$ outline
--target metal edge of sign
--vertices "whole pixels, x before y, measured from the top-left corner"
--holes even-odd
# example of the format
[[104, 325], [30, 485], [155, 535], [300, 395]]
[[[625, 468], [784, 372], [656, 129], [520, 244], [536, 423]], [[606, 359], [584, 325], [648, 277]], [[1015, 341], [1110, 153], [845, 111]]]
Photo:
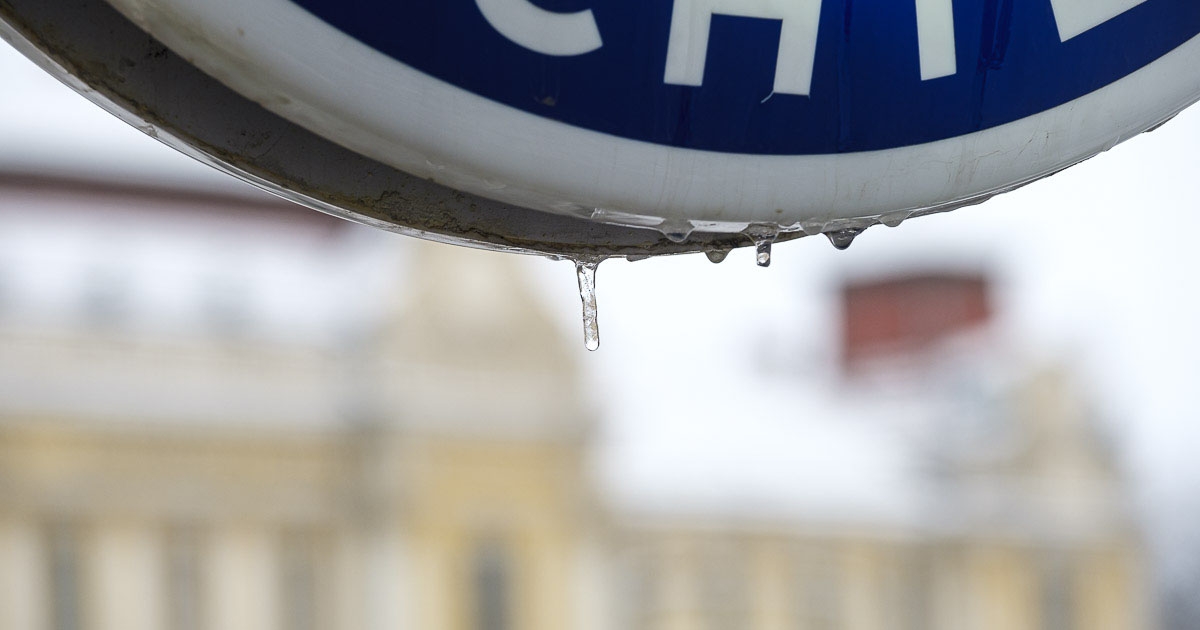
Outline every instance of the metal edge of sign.
[[[1069, 167], [1165, 121], [1200, 97], [1200, 36], [1189, 41], [1157, 61], [1083, 97], [1017, 121], [959, 137], [900, 148], [829, 155], [735, 155], [650, 144], [567, 125], [502, 105], [418, 72], [355, 40], [284, 0], [265, 0], [247, 5], [236, 0], [215, 0], [202, 6], [175, 0], [150, 5], [132, 0], [110, 0], [150, 32], [154, 32], [241, 93], [310, 130], [403, 171], [448, 183], [456, 189], [553, 214], [597, 218], [638, 226], [691, 222], [700, 231], [738, 231], [755, 222], [814, 233], [861, 227], [966, 206]], [[306, 81], [315, 67], [325, 93]], [[355, 99], [337, 99], [329, 94], [355, 93]]]
[[[0, 0], [0, 37], [72, 89], [139, 130], [196, 159], [293, 202], [338, 217], [409, 236], [482, 249], [569, 258], [642, 257], [730, 249], [753, 245], [752, 238], [741, 234], [696, 233], [684, 243], [670, 241], [659, 231], [604, 223], [528, 209], [469, 194], [405, 173], [335, 144], [263, 108], [210, 77], [139, 28], [105, 2], [84, 0]], [[780, 241], [805, 236], [803, 232], [779, 234]]]

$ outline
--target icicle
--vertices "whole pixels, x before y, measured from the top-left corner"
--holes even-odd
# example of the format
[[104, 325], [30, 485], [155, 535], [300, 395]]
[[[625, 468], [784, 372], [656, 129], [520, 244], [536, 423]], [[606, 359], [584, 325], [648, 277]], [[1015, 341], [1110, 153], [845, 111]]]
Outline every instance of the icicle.
[[585, 346], [590, 352], [599, 349], [598, 311], [595, 284], [596, 272], [599, 264], [599, 260], [576, 260], [576, 269], [579, 291], [582, 303], [582, 311]]

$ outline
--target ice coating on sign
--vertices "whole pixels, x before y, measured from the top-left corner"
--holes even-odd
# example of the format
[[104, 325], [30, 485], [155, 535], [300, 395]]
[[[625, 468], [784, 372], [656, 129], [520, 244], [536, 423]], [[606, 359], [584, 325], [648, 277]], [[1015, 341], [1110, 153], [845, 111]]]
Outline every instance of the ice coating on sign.
[[575, 265], [580, 296], [582, 303], [582, 310], [585, 346], [590, 351], [598, 350], [599, 344], [598, 310], [595, 286], [596, 273], [600, 260], [576, 260]]

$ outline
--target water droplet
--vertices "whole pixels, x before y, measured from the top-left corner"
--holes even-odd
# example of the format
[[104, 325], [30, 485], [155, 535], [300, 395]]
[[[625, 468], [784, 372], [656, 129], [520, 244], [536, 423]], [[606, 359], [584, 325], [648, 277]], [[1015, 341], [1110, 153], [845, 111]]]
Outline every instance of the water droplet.
[[866, 230], [864, 228], [847, 228], [845, 229], [827, 232], [826, 235], [834, 247], [839, 250], [845, 250], [849, 248], [857, 236]]
[[756, 243], [756, 262], [759, 267], [769, 267], [771, 260], [771, 253], [773, 240], [763, 240]]
[[676, 243], [682, 243], [686, 241], [694, 229], [694, 225], [689, 221], [668, 220], [660, 224], [658, 228], [669, 241]]
[[582, 310], [585, 346], [590, 351], [598, 350], [599, 344], [598, 312], [595, 288], [595, 277], [600, 260], [576, 260], [576, 269], [579, 291], [582, 303]]
[[880, 223], [888, 227], [893, 228], [900, 226], [909, 216], [909, 212], [902, 212], [898, 213], [893, 213], [882, 215], [879, 219]]
[[725, 260], [730, 252], [728, 249], [709, 249], [705, 253], [709, 261], [715, 264], [719, 264]]

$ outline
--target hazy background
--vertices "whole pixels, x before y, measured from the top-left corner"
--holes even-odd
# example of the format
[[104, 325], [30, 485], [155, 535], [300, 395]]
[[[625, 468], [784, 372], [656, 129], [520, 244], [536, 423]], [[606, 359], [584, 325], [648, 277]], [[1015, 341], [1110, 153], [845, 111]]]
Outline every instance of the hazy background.
[[[899, 400], [904, 396], [846, 384], [840, 372], [840, 292], [847, 282], [950, 270], [985, 277], [993, 289], [992, 344], [1021, 357], [1014, 365], [1051, 364], [1065, 372], [1120, 464], [1123, 494], [1143, 536], [1157, 623], [1164, 628], [1191, 628], [1200, 620], [1200, 457], [1200, 397], [1195, 383], [1200, 375], [1200, 249], [1196, 245], [1200, 199], [1195, 148], [1200, 140], [1200, 112], [1192, 111], [1081, 165], [976, 207], [867, 231], [844, 253], [817, 237], [778, 245], [770, 269], [755, 268], [751, 251], [737, 250], [720, 266], [696, 256], [603, 263], [598, 273], [601, 349], [585, 353], [573, 267], [539, 258], [513, 259], [568, 353], [564, 361], [577, 373], [586, 412], [596, 418], [584, 464], [605, 506], [677, 506], [685, 514], [764, 512], [810, 518], [814, 509], [888, 509], [888, 500], [909, 490], [890, 475], [913, 462], [892, 460], [900, 428], [871, 420], [889, 415], [871, 399]], [[435, 274], [420, 267], [430, 260], [472, 276], [471, 263], [448, 262], [437, 254], [414, 254], [414, 242], [378, 231], [325, 227], [278, 227], [271, 218], [201, 220], [108, 208], [92, 217], [87, 206], [55, 200], [56, 215], [24, 213], [10, 196], [0, 237], [0, 313], [16, 324], [73, 323], [79, 272], [101, 286], [107, 277], [138, 274], [144, 306], [132, 320], [154, 334], [184, 336], [190, 325], [178, 279], [204, 277], [221, 314], [262, 323], [251, 336], [324, 349], [354, 344], [354, 326], [376, 325], [397, 307], [392, 286]], [[257, 198], [237, 183], [178, 154], [100, 111], [6, 48], [0, 50], [0, 171], [12, 180], [38, 175]], [[481, 391], [463, 372], [425, 373], [448, 397]], [[25, 401], [30, 389], [0, 391], [0, 401]], [[838, 466], [846, 457], [867, 463], [849, 474]], [[478, 324], [472, 335], [510, 333]], [[47, 391], [70, 391], [72, 384], [46, 382]], [[889, 381], [915, 390], [900, 374]], [[449, 271], [438, 281], [459, 282]], [[157, 241], [155, 229], [173, 236]]]

